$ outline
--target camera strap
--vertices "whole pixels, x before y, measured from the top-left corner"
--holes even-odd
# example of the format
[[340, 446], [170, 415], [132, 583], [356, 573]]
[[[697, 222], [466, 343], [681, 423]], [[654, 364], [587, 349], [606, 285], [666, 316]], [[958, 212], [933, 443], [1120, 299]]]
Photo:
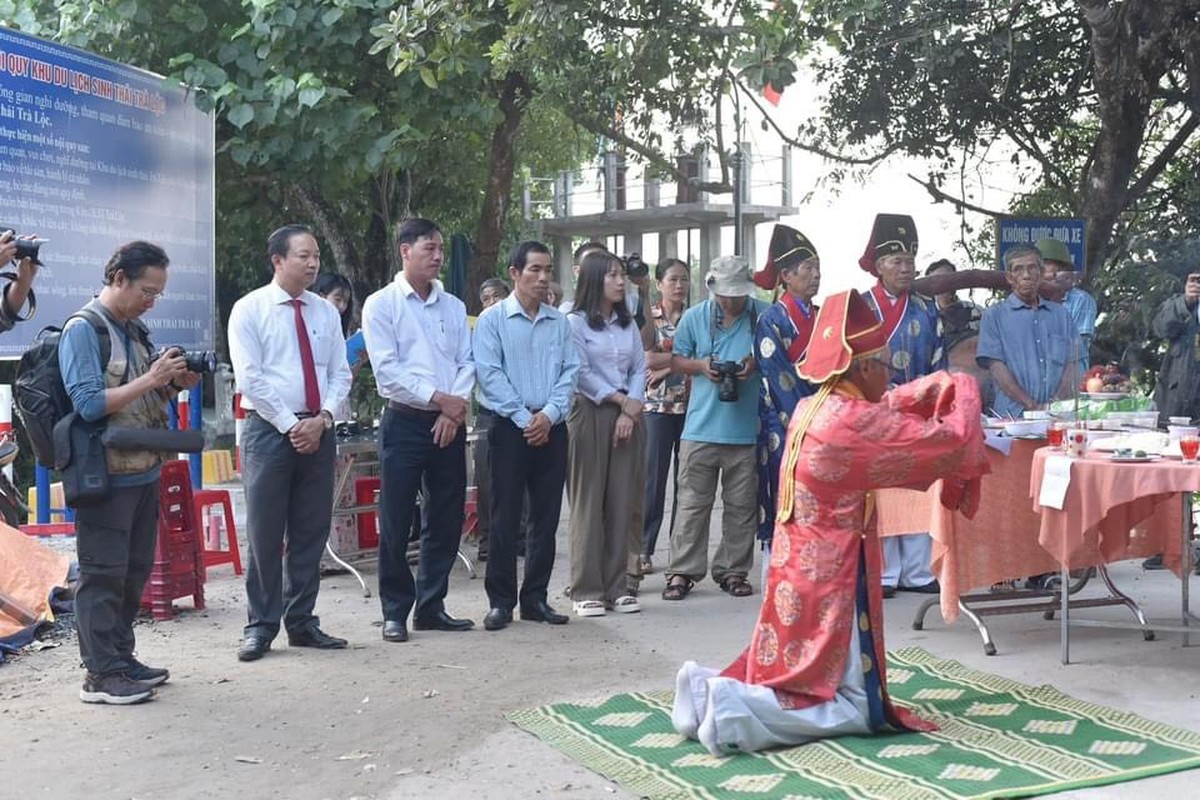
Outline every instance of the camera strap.
[[[25, 322], [34, 318], [37, 310], [37, 302], [35, 292], [31, 285], [28, 291], [26, 302], [29, 308], [28, 314], [24, 317], [20, 316], [20, 309], [13, 309], [11, 315], [8, 315], [13, 322]], [[0, 272], [0, 279], [4, 279], [10, 282], [16, 281], [19, 277], [16, 273], [10, 272]], [[7, 299], [0, 301], [7, 304]]]
[[[716, 356], [716, 337], [718, 329], [717, 317], [720, 312], [720, 308], [716, 301], [712, 299], [712, 312], [709, 316], [710, 340], [710, 358]], [[757, 323], [757, 312], [753, 298], [747, 297], [747, 306], [744, 312], [749, 314], [749, 330], [751, 342], [751, 353], [753, 350], [754, 331]], [[730, 332], [737, 324], [737, 320], [729, 327]]]

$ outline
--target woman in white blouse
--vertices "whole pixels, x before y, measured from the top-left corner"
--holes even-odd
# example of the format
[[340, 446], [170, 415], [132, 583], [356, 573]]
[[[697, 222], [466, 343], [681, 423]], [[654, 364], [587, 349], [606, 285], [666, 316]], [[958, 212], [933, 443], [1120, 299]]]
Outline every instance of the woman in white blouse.
[[611, 253], [600, 251], [585, 256], [580, 263], [574, 308], [568, 316], [581, 361], [575, 401], [567, 420], [569, 433], [568, 496], [570, 507], [571, 594], [575, 613], [581, 617], [603, 616], [609, 609], [623, 614], [640, 611], [639, 599], [627, 593], [626, 582], [630, 512], [637, 493], [644, 489], [633, 484], [637, 461], [644, 458], [644, 429], [642, 411], [645, 395], [645, 358], [640, 334], [624, 301], [626, 280], [623, 262]]

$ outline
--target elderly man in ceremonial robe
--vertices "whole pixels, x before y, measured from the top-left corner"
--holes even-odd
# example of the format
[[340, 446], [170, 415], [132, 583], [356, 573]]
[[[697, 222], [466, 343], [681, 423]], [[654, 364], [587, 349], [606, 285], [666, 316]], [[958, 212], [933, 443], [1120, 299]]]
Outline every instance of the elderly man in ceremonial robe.
[[[890, 385], [898, 386], [947, 367], [942, 325], [936, 304], [932, 299], [913, 291], [918, 240], [914, 221], [907, 215], [877, 214], [868, 245], [859, 262], [860, 267], [877, 278], [877, 284], [862, 296], [883, 324], [889, 348]], [[939, 587], [930, 570], [933, 542], [926, 532], [886, 538], [884, 545], [883, 593], [885, 598], [893, 596], [897, 590], [936, 594]]]
[[807, 348], [818, 307], [812, 302], [820, 286], [820, 260], [814, 245], [800, 232], [785, 225], [776, 225], [770, 243], [768, 264], [754, 275], [754, 282], [762, 288], [774, 290], [781, 283], [784, 289], [777, 302], [759, 316], [754, 335], [754, 352], [762, 378], [759, 389], [759, 426], [756, 451], [759, 476], [758, 501], [758, 538], [768, 550], [773, 535], [779, 474], [788, 423], [797, 403], [814, 392], [817, 387], [797, 377], [796, 366]]
[[817, 315], [813, 337], [798, 375], [821, 387], [814, 396], [801, 402], [791, 420], [780, 483], [779, 509], [764, 600], [748, 648], [721, 673], [687, 661], [678, 673], [672, 719], [678, 733], [700, 741], [713, 755], [799, 744], [817, 738], [892, 730], [933, 730], [934, 725], [890, 703], [886, 685], [880, 580], [880, 553], [872, 490], [888, 487], [923, 489], [942, 478], [941, 503], [972, 515], [977, 505], [980, 477], [987, 472], [976, 383], [969, 376], [941, 371], [888, 391], [889, 371], [886, 331], [857, 293], [845, 292], [829, 298]]

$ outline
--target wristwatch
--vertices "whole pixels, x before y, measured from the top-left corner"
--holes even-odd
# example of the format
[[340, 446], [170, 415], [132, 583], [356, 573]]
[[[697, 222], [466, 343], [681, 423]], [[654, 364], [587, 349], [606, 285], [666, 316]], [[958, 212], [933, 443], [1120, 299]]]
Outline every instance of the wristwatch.
[[324, 421], [324, 426], [325, 430], [331, 429], [334, 425], [334, 420], [332, 414], [327, 410], [323, 409], [318, 413]]

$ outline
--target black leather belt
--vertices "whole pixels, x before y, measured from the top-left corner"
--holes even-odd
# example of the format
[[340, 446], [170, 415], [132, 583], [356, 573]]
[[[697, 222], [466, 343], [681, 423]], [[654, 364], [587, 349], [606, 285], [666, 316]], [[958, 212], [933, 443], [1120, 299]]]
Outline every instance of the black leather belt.
[[441, 412], [436, 409], [430, 410], [417, 408], [394, 401], [389, 401], [388, 406], [388, 410], [405, 417], [421, 419], [435, 419]]
[[[294, 415], [299, 419], [309, 419], [318, 416], [320, 412], [312, 412], [305, 411], [301, 412], [294, 412]], [[254, 409], [245, 409], [247, 417], [253, 416], [266, 420]]]

